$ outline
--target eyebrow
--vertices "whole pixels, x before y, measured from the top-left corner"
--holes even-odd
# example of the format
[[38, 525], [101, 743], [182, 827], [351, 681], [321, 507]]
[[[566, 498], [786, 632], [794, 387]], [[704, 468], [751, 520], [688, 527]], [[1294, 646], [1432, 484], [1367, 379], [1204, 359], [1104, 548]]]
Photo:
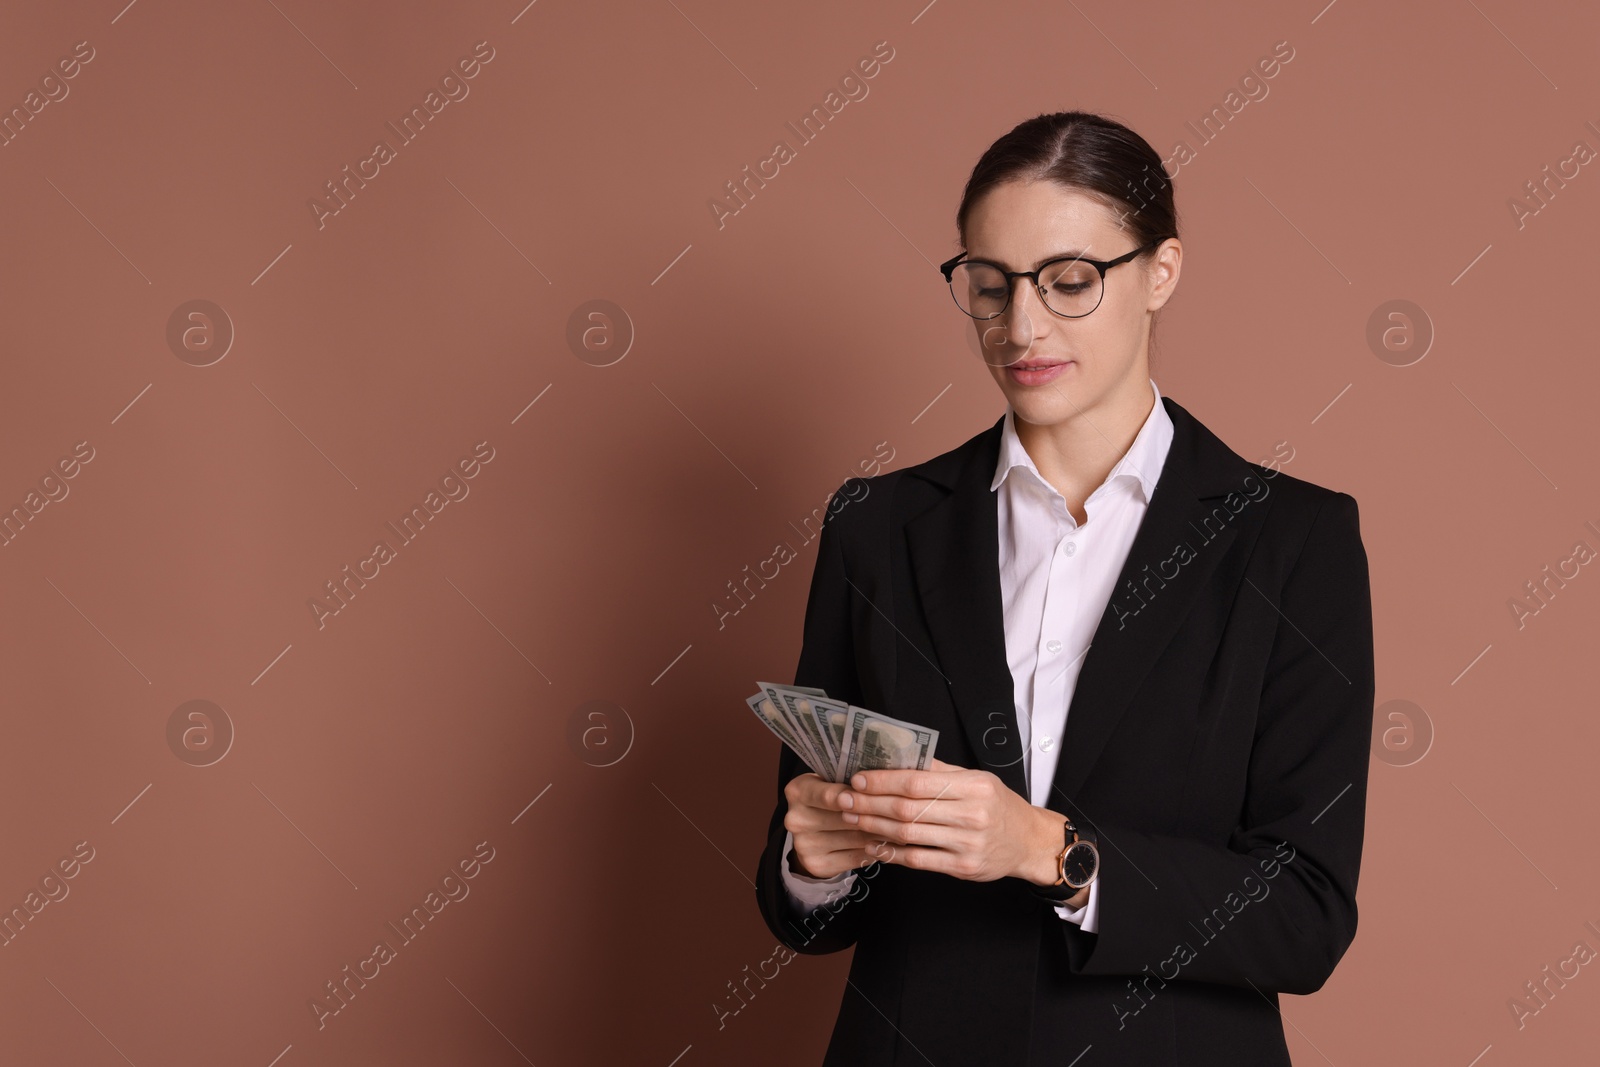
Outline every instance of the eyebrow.
[[[1035, 262], [1030, 269], [1036, 270], [1045, 263], [1065, 258], [1082, 258], [1087, 255], [1087, 251], [1071, 250], [1064, 250], [1049, 255]], [[1009, 266], [995, 259], [968, 254], [967, 258], [972, 261], [988, 263], [1007, 271], [1012, 270]]]

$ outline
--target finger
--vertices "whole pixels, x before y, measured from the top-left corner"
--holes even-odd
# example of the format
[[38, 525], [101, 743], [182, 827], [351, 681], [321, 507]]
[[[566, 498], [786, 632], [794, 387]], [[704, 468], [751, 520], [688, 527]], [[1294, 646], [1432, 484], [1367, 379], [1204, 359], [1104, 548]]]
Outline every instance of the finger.
[[[827, 848], [818, 851], [802, 850], [796, 845], [796, 855], [805, 870], [815, 872], [812, 877], [832, 877], [836, 874], [868, 866], [876, 862], [889, 862], [900, 846], [865, 834], [856, 834], [847, 847], [837, 848]], [[825, 839], [831, 844], [833, 838], [843, 838], [844, 834], [828, 835]]]
[[879, 862], [892, 863], [902, 846], [885, 840], [871, 840], [861, 851], [862, 865], [868, 865]]
[[947, 794], [929, 799], [909, 797], [896, 794], [883, 794], [855, 793], [850, 809], [840, 813], [845, 824], [858, 825], [861, 817], [871, 815], [892, 818], [903, 822], [924, 821], [957, 826], [969, 826], [973, 823], [968, 803], [954, 798]]
[[848, 783], [851, 788], [859, 792], [879, 795], [892, 794], [915, 798], [932, 799], [936, 797], [963, 795], [961, 778], [968, 773], [959, 767], [948, 770], [874, 770], [857, 772]]
[[790, 829], [815, 830], [840, 830], [847, 829], [852, 825], [845, 821], [845, 813], [839, 809], [809, 804], [799, 800], [791, 802], [784, 816], [784, 825]]
[[961, 854], [943, 848], [914, 845], [893, 846], [892, 851], [873, 858], [909, 868], [937, 872], [959, 877], [966, 877], [966, 862]]
[[[876, 864], [893, 862], [896, 846], [879, 843], [883, 846], [880, 851], [875, 853], [865, 848], [833, 853], [824, 861], [819, 861], [819, 873], [812, 877], [829, 878], [847, 872], [873, 868]], [[813, 869], [807, 864], [807, 870]]]
[[791, 872], [804, 878], [832, 879], [852, 870], [860, 864], [857, 857], [861, 849], [825, 853], [820, 856], [806, 857], [795, 854], [799, 869]]
[[868, 847], [883, 840], [882, 835], [871, 834], [851, 828], [847, 830], [825, 831], [797, 836], [795, 848], [796, 852], [803, 855], [824, 855], [829, 852], [854, 851]]
[[971, 833], [958, 827], [922, 821], [903, 821], [877, 816], [862, 816], [858, 828], [864, 833], [902, 845], [929, 846], [939, 848], [964, 848], [970, 843]]
[[810, 794], [815, 782], [823, 781], [814, 771], [806, 771], [792, 777], [783, 787], [783, 792], [786, 802], [792, 806], [802, 797]]
[[784, 816], [784, 825], [786, 829], [796, 834], [806, 833], [851, 831], [859, 828], [845, 820], [845, 813], [822, 808], [792, 805]]
[[840, 797], [849, 790], [848, 784], [832, 782], [822, 778], [813, 772], [807, 772], [790, 781], [794, 789], [794, 795], [789, 802], [792, 807], [796, 802], [810, 807], [835, 811], [848, 809], [848, 804], [841, 804]]

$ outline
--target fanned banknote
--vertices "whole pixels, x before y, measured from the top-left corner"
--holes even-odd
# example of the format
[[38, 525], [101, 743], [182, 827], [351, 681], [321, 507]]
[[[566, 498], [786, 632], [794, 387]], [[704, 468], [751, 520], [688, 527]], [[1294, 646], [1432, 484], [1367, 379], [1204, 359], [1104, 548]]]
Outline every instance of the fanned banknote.
[[841, 765], [843, 737], [848, 723], [849, 704], [828, 699], [825, 694], [807, 695], [803, 691], [787, 687], [777, 691], [789, 713], [789, 719], [802, 729], [805, 739], [835, 773]]
[[811, 690], [765, 682], [757, 682], [760, 688], [782, 716], [799, 743], [796, 752], [820, 775], [827, 777], [836, 761], [831, 761], [821, 736], [821, 730], [813, 716], [797, 711], [797, 701], [823, 695], [821, 690]]
[[812, 757], [798, 739], [783, 713], [779, 711], [765, 691], [761, 691], [747, 698], [747, 704], [757, 717], [775, 736], [792, 750], [817, 773], [822, 774], [822, 770], [812, 762]]
[[846, 781], [858, 771], [877, 769], [929, 769], [938, 735], [936, 731], [852, 705], [846, 730], [846, 749], [837, 780]]
[[820, 777], [830, 781], [845, 781], [857, 771], [876, 769], [929, 769], [934, 758], [938, 731], [827, 697], [823, 690], [758, 682], [761, 691], [746, 699], [751, 711]]

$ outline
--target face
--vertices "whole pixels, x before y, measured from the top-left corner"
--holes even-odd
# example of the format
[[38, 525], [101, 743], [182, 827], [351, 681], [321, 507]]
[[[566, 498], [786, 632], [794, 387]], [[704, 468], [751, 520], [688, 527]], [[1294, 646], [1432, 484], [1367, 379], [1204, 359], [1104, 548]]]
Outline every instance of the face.
[[[1138, 259], [1110, 268], [1104, 276], [1104, 294], [1096, 310], [1081, 318], [1061, 318], [1042, 303], [1037, 289], [1024, 280], [1013, 281], [1011, 300], [1003, 314], [991, 320], [972, 320], [991, 374], [1020, 418], [1038, 425], [1051, 425], [1136, 403], [1139, 393], [1148, 394], [1148, 341], [1152, 316], [1169, 299], [1178, 279], [1182, 245], [1174, 237]], [[1042, 261], [1065, 255], [1080, 255], [1105, 262], [1137, 248], [1138, 240], [1116, 213], [1077, 190], [1048, 180], [997, 184], [975, 202], [967, 220], [966, 245], [970, 258], [986, 260], [1012, 271], [1036, 269]]]

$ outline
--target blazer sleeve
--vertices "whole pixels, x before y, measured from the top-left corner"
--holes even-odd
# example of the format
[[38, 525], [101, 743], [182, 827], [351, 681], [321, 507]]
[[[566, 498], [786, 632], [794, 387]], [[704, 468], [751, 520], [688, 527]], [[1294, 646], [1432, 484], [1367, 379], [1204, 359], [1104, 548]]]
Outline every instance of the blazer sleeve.
[[[804, 617], [802, 647], [794, 677], [794, 685], [823, 688], [831, 698], [857, 704], [861, 701], [851, 624], [851, 586], [848, 582], [837, 511], [828, 510], [818, 536], [818, 551]], [[779, 744], [776, 804], [755, 880], [758, 905], [769, 928], [783, 943], [800, 953], [822, 954], [840, 951], [855, 944], [860, 909], [854, 904], [865, 895], [866, 883], [858, 876], [848, 894], [807, 914], [798, 910], [785, 891], [779, 867], [787, 834], [784, 819], [788, 809], [783, 787], [793, 778], [810, 770], [786, 745]], [[832, 499], [839, 499], [843, 486]]]
[[1374, 654], [1368, 562], [1360, 536], [1357, 503], [1348, 493], [1325, 497], [1281, 590], [1278, 625], [1264, 675], [1241, 819], [1226, 845], [1151, 833], [1112, 822], [1097, 822], [1104, 887], [1097, 934], [1061, 922], [1070, 969], [1085, 975], [1149, 975], [1306, 995], [1321, 988], [1353, 940], [1357, 924], [1356, 888], [1363, 840], [1374, 690]]

